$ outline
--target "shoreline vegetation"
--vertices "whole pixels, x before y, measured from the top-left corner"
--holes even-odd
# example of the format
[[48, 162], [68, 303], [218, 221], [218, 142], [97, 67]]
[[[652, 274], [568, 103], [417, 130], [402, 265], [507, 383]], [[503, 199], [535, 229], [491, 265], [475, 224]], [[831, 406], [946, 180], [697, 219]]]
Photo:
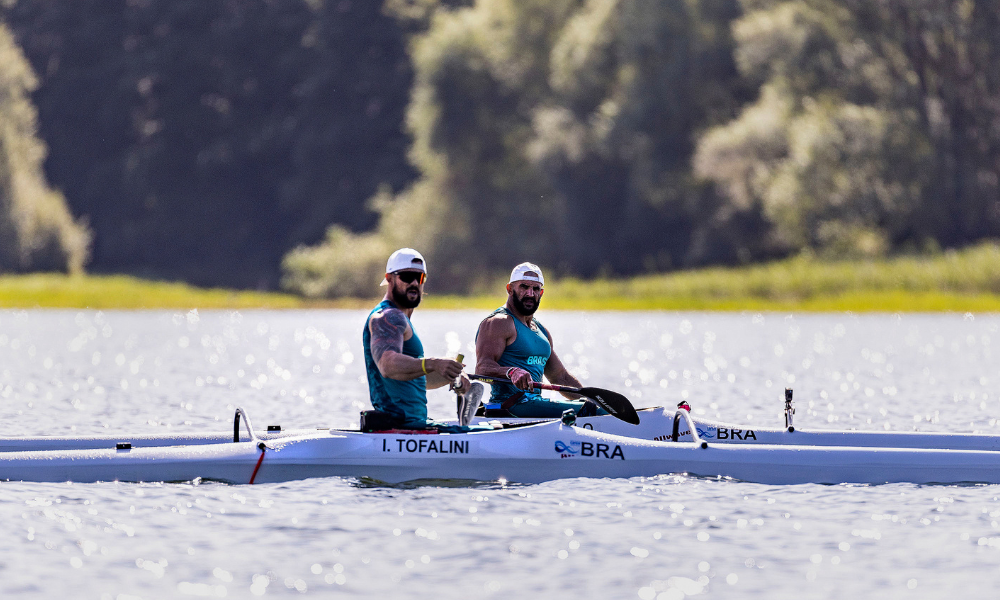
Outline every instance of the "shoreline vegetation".
[[[858, 261], [829, 261], [805, 255], [780, 261], [744, 267], [718, 267], [625, 279], [555, 280], [546, 285], [545, 310], [657, 310], [855, 312], [1000, 312], [1000, 245], [982, 244], [959, 252]], [[369, 308], [377, 298], [313, 300], [283, 293], [199, 288], [181, 283], [169, 283], [117, 275], [67, 275], [63, 274], [0, 275], [0, 308], [85, 308], [105, 310], [122, 309], [255, 309]], [[464, 309], [492, 309], [504, 302], [502, 280], [495, 285], [496, 293], [464, 296], [435, 294], [431, 286], [421, 308], [445, 310]]]

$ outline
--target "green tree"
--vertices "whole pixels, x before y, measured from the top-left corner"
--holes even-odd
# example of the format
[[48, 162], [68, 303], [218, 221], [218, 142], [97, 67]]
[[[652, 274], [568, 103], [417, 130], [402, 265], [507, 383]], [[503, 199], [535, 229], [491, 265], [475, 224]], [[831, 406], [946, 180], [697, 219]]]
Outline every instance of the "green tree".
[[739, 13], [735, 2], [707, 1], [680, 2], [591, 0], [581, 6], [563, 28], [551, 54], [551, 97], [534, 112], [535, 135], [530, 154], [558, 191], [561, 199], [560, 230], [561, 261], [566, 271], [589, 276], [601, 271], [624, 274], [682, 266], [730, 258], [742, 243], [737, 224], [726, 224], [733, 237], [720, 236], [716, 197], [691, 178], [689, 162], [696, 134], [707, 126], [730, 119], [748, 92], [739, 81], [730, 55], [732, 46], [727, 24]]
[[744, 76], [763, 84], [759, 98], [730, 123], [707, 132], [700, 140], [694, 160], [695, 173], [716, 182], [732, 210], [762, 210], [773, 225], [769, 242], [782, 251], [812, 247], [839, 254], [880, 254], [909, 231], [926, 186], [931, 146], [919, 127], [918, 113], [900, 99], [895, 74], [886, 54], [893, 55], [879, 35], [863, 35], [854, 13], [837, 1], [791, 1], [747, 3], [753, 7], [733, 27], [738, 44], [737, 59]]
[[912, 2], [894, 0], [885, 4], [861, 3], [872, 23], [878, 24], [899, 47], [906, 58], [907, 67], [903, 77], [912, 89], [913, 105], [919, 113], [921, 128], [932, 142], [934, 154], [934, 175], [923, 206], [924, 221], [919, 226], [945, 246], [961, 246], [982, 238], [1000, 236], [1000, 115], [1000, 7], [997, 3], [969, 0], [920, 0]]
[[714, 182], [732, 211], [762, 210], [773, 226], [770, 243], [784, 252], [810, 247], [836, 254], [878, 254], [898, 247], [919, 247], [931, 240], [948, 247], [1000, 234], [999, 160], [1000, 52], [1000, 6], [968, 0], [746, 0], [746, 14], [735, 25], [738, 61], [745, 76], [762, 84], [761, 96], [734, 121], [701, 137], [694, 163], [697, 174]]
[[544, 197], [545, 183], [521, 151], [532, 137], [530, 110], [546, 87], [547, 53], [554, 34], [574, 3], [570, 0], [501, 0], [455, 10], [441, 8], [434, 13], [429, 30], [414, 39], [411, 52], [416, 75], [406, 124], [415, 140], [409, 154], [422, 179], [396, 197], [380, 196], [372, 203], [381, 215], [377, 229], [357, 237], [337, 228], [331, 229], [326, 244], [293, 252], [285, 260], [287, 288], [313, 295], [371, 295], [393, 246], [412, 246], [422, 251], [429, 260], [429, 278], [436, 289], [463, 289], [485, 274], [490, 274], [494, 264], [510, 262], [512, 256], [527, 257], [544, 244], [549, 204]]
[[52, 151], [45, 165], [50, 179], [64, 191], [75, 212], [87, 216], [95, 233], [93, 270], [186, 280], [197, 284], [248, 287], [276, 287], [283, 255], [298, 244], [318, 242], [331, 222], [360, 230], [374, 226], [375, 215], [364, 206], [382, 183], [398, 191], [415, 176], [406, 160], [407, 136], [401, 127], [412, 77], [401, 28], [374, 2], [343, 0], [208, 2], [201, 0], [82, 0], [67, 3], [20, 0], [4, 3], [3, 12], [43, 81], [35, 95], [43, 136]]
[[46, 150], [44, 144], [37, 138], [36, 111], [28, 94], [38, 85], [35, 76], [7, 28], [0, 23], [0, 271], [13, 272], [44, 271], [81, 272], [88, 256], [89, 234], [85, 226], [74, 221], [61, 194], [47, 184], [42, 168]]
[[334, 228], [323, 245], [300, 248], [285, 260], [287, 287], [312, 295], [369, 294], [392, 247], [411, 244], [429, 256], [432, 284], [440, 289], [470, 289], [521, 260], [533, 259], [562, 273], [589, 275], [597, 272], [628, 273], [701, 260], [713, 254], [713, 240], [691, 254], [691, 233], [714, 200], [710, 191], [690, 178], [688, 162], [696, 130], [735, 113], [740, 88], [729, 56], [726, 25], [737, 5], [719, 0], [667, 4], [650, 0], [482, 0], [467, 8], [436, 7], [411, 45], [416, 77], [407, 122], [414, 141], [409, 155], [422, 178], [398, 196], [383, 195], [373, 203], [381, 214], [378, 228], [360, 237]]

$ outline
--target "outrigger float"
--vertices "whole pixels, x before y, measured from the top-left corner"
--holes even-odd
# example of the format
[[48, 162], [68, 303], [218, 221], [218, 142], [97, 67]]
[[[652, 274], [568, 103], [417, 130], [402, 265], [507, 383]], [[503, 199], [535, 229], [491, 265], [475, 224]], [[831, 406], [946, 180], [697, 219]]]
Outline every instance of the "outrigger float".
[[786, 428], [749, 428], [693, 418], [686, 406], [675, 409], [655, 408], [638, 411], [640, 424], [634, 426], [609, 416], [577, 418], [569, 413], [561, 420], [477, 419], [494, 425], [493, 431], [453, 434], [422, 431], [283, 430], [273, 426], [258, 434], [242, 409], [237, 409], [232, 433], [121, 436], [23, 437], [0, 438], [0, 481], [59, 482], [133, 482], [210, 480], [238, 484], [288, 481], [316, 477], [364, 477], [391, 484], [419, 480], [504, 481], [530, 483], [573, 477], [626, 477], [680, 474], [771, 484], [819, 484], [911, 482], [921, 484], [1000, 483], [1000, 435], [799, 430], [792, 425], [791, 391], [786, 394]]

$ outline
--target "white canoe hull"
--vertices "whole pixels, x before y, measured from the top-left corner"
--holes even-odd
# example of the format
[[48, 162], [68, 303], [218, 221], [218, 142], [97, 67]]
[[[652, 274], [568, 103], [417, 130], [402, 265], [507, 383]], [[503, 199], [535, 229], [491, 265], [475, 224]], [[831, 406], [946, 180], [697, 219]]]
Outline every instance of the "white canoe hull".
[[1000, 483], [1000, 452], [964, 450], [718, 444], [670, 443], [624, 437], [552, 422], [531, 426], [473, 434], [372, 434], [332, 431], [266, 441], [263, 452], [255, 442], [225, 443], [150, 448], [26, 451], [0, 453], [0, 480], [49, 482], [144, 481], [187, 481], [200, 478], [238, 484], [249, 483], [254, 474], [256, 483], [336, 476], [365, 477], [389, 483], [429, 479], [449, 479], [532, 483], [570, 477], [625, 477], [685, 474], [770, 484], [835, 483]]
[[[699, 438], [714, 444], [878, 447], [887, 448], [921, 448], [1000, 451], [1000, 436], [992, 435], [961, 433], [888, 432], [831, 430], [797, 430], [790, 432], [782, 428], [750, 427], [694, 418]], [[129, 443], [134, 448], [201, 445], [233, 442], [234, 434], [230, 431], [201, 434], [175, 434], [0, 437], [0, 452], [115, 448], [117, 443]], [[639, 410], [640, 425], [632, 425], [610, 416], [577, 418], [577, 426], [599, 432], [654, 441], [670, 441], [673, 429], [674, 409], [652, 408]], [[327, 429], [295, 429], [278, 432], [258, 432], [259, 439], [267, 441], [312, 435]], [[539, 421], [530, 419], [490, 419], [476, 418], [475, 423], [495, 422], [518, 423]], [[692, 441], [692, 436], [685, 422], [679, 429], [679, 441]], [[240, 440], [249, 440], [246, 430], [240, 430]]]
[[[880, 447], [885, 448], [911, 448], [1000, 451], [1000, 435], [957, 433], [909, 432], [835, 430], [809, 430], [744, 426], [703, 419], [692, 416], [699, 438], [713, 444]], [[578, 425], [607, 433], [658, 441], [666, 441], [671, 439], [675, 409], [653, 408], [638, 411], [641, 425], [634, 426], [609, 416], [577, 419]], [[686, 423], [683, 419], [679, 429], [678, 441], [689, 441], [693, 439]]]

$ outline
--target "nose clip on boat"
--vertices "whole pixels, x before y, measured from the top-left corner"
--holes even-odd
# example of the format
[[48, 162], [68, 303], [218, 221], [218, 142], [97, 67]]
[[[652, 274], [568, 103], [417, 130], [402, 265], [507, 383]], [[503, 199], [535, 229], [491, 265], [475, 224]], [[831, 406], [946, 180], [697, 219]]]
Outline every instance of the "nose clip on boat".
[[786, 430], [790, 433], [795, 431], [793, 424], [793, 417], [795, 410], [792, 404], [793, 392], [792, 388], [785, 388], [785, 406], [784, 410]]
[[575, 425], [576, 421], [576, 413], [571, 409], [566, 409], [562, 414], [561, 421], [564, 425], [571, 426]]

